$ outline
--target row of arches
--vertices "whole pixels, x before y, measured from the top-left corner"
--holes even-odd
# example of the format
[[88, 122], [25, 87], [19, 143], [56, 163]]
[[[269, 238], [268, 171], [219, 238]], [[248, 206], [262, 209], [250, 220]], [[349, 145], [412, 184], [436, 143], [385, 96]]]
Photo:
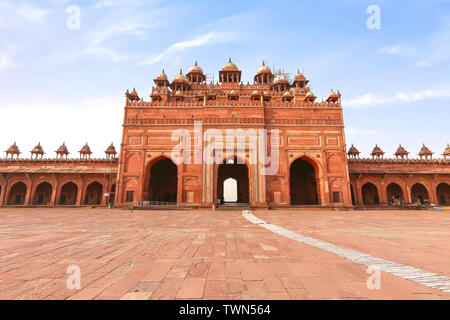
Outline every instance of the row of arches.
[[[364, 205], [380, 205], [380, 195], [377, 187], [374, 183], [368, 182], [362, 186], [362, 201]], [[386, 188], [386, 192], [388, 204], [393, 205], [401, 205], [405, 203], [406, 199], [403, 190], [399, 184], [395, 183], [390, 183]], [[411, 188], [411, 202], [424, 204], [425, 203], [430, 202], [430, 195], [428, 190], [422, 183], [415, 183]], [[439, 205], [450, 205], [450, 188], [449, 184], [442, 182], [436, 186], [437, 201]], [[352, 203], [355, 204], [355, 200], [353, 186], [351, 186]]]
[[[219, 203], [239, 203], [246, 204], [250, 203], [250, 176], [248, 164], [234, 156], [225, 159], [225, 163], [218, 165], [216, 173], [217, 179], [215, 194]], [[148, 167], [147, 176], [147, 181], [144, 187], [144, 200], [169, 202], [176, 203], [178, 194], [178, 169], [175, 163], [170, 159], [166, 157], [162, 157], [151, 162]], [[312, 163], [306, 159], [300, 158], [291, 163], [289, 181], [291, 205], [320, 205], [319, 195], [318, 173]]]
[[[79, 190], [78, 186], [73, 182], [66, 182], [61, 188], [59, 198], [55, 200], [57, 205], [75, 205], [77, 201]], [[50, 205], [53, 191], [53, 186], [48, 182], [41, 182], [35, 189], [33, 199], [31, 199], [31, 205]], [[27, 193], [27, 185], [23, 182], [17, 182], [10, 187], [6, 203], [8, 205], [24, 205]], [[103, 197], [103, 185], [95, 180], [86, 187], [85, 197], [82, 202], [85, 205], [100, 205]], [[0, 195], [2, 190], [0, 185]]]

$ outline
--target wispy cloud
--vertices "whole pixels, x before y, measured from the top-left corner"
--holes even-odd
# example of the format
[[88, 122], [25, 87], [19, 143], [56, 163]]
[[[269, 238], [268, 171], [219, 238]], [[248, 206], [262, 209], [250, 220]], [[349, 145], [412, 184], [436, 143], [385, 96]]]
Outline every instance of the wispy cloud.
[[34, 6], [28, 3], [20, 3], [1, 1], [0, 4], [0, 26], [11, 27], [17, 25], [21, 19], [26, 21], [30, 23], [42, 23], [45, 19], [48, 14], [49, 14], [49, 10]]
[[416, 48], [412, 47], [406, 47], [400, 44], [395, 44], [393, 45], [380, 48], [377, 52], [391, 55], [410, 56], [414, 55], [416, 52]]
[[200, 47], [212, 44], [218, 43], [222, 43], [233, 39], [233, 34], [226, 32], [217, 32], [213, 31], [206, 34], [196, 37], [196, 38], [174, 43], [168, 47], [161, 53], [146, 60], [143, 64], [153, 64], [157, 63], [166, 57], [176, 52], [180, 52], [184, 50], [189, 48]]
[[419, 101], [423, 100], [441, 98], [445, 98], [450, 97], [450, 89], [432, 89], [413, 93], [397, 92], [394, 96], [388, 97], [378, 97], [370, 93], [348, 100], [343, 100], [343, 107], [365, 107], [375, 105], [379, 105], [395, 103], [405, 103]]

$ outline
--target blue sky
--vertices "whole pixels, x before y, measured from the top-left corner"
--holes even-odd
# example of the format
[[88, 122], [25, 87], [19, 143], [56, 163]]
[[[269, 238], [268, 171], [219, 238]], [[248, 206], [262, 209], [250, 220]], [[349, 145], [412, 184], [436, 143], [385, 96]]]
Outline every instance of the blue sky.
[[[415, 157], [423, 142], [439, 156], [450, 138], [450, 0], [376, 1], [349, 0], [337, 1], [206, 1], [110, 0], [84, 1], [71, 0], [11, 1], [0, 0], [0, 151], [6, 150], [15, 140], [27, 158], [33, 146], [40, 142], [49, 157], [54, 157], [54, 150], [64, 141], [74, 157], [85, 142], [89, 142], [95, 157], [101, 157], [112, 140], [118, 148], [120, 142], [125, 90], [134, 86], [147, 101], [155, 78], [164, 68], [170, 79], [182, 68], [185, 72], [196, 60], [206, 73], [218, 76], [218, 72], [230, 56], [243, 72], [243, 81], [251, 81], [262, 60], [293, 75], [299, 69], [304, 71], [314, 93], [321, 99], [327, 96], [331, 88], [342, 93], [347, 144], [353, 143], [366, 157], [376, 143], [391, 157], [400, 142]], [[365, 23], [370, 15], [365, 12], [370, 5], [378, 5], [381, 13], [381, 30], [370, 30]], [[67, 7], [77, 5], [81, 11], [80, 29], [69, 29]]]

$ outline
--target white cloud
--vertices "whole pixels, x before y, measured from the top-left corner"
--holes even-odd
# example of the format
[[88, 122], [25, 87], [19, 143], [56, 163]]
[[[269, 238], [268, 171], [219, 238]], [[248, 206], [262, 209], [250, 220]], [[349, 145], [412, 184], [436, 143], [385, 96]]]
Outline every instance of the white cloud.
[[49, 11], [36, 7], [32, 6], [28, 4], [24, 3], [25, 4], [21, 4], [18, 6], [16, 8], [19, 14], [27, 20], [31, 22], [42, 22], [45, 18], [48, 12]]
[[379, 53], [383, 53], [393, 55], [407, 56], [411, 56], [415, 54], [416, 52], [416, 48], [412, 47], [405, 47], [400, 44], [397, 44], [389, 46], [380, 48], [377, 52]]
[[135, 4], [141, 3], [144, 1], [140, 0], [100, 0], [102, 1], [98, 1], [93, 7], [95, 9], [101, 9], [111, 7], [118, 7], [116, 6]]
[[211, 44], [218, 43], [222, 43], [233, 39], [232, 33], [220, 32], [215, 32], [213, 31], [206, 34], [197, 37], [193, 39], [179, 42], [172, 44], [161, 53], [157, 55], [146, 60], [143, 64], [154, 64], [173, 53], [182, 51], [188, 48], [199, 47]]
[[412, 93], [398, 92], [394, 96], [388, 97], [377, 97], [370, 93], [365, 94], [356, 98], [348, 100], [343, 99], [342, 103], [344, 107], [360, 107], [376, 105], [380, 105], [394, 103], [404, 103], [424, 100], [428, 99], [445, 98], [450, 97], [450, 89], [430, 89], [419, 92]]

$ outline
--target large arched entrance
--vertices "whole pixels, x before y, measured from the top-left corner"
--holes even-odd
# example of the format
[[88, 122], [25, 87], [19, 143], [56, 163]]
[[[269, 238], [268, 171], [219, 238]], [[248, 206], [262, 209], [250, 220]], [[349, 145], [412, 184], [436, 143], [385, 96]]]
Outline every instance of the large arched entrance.
[[450, 186], [446, 183], [443, 182], [438, 185], [436, 190], [437, 194], [438, 202], [440, 205], [450, 205]]
[[[249, 173], [247, 165], [242, 161], [238, 161], [238, 157], [231, 157], [226, 160], [225, 163], [219, 165], [218, 169], [217, 188], [217, 198], [221, 204], [249, 204]], [[225, 201], [235, 199], [235, 201]]]
[[403, 203], [404, 203], [404, 199], [403, 192], [400, 186], [396, 183], [391, 183], [387, 186], [386, 190], [387, 194], [387, 198], [389, 205], [399, 205]]
[[379, 205], [379, 196], [377, 188], [373, 183], [367, 182], [369, 183], [364, 184], [362, 188], [362, 193], [363, 201], [364, 205]]
[[49, 205], [51, 200], [52, 192], [53, 189], [51, 184], [47, 182], [41, 182], [36, 188], [34, 193], [33, 204], [34, 205]]
[[98, 182], [91, 182], [93, 183], [89, 184], [86, 190], [84, 204], [87, 205], [100, 205], [101, 203], [103, 192], [103, 186]]
[[417, 183], [413, 185], [411, 189], [411, 198], [413, 203], [415, 203], [419, 202], [422, 204], [429, 201], [428, 191], [427, 190], [425, 186], [420, 183]]
[[22, 182], [16, 182], [10, 189], [7, 204], [10, 205], [22, 205], [25, 203], [25, 199], [27, 191], [27, 186]]
[[292, 162], [290, 166], [290, 199], [292, 205], [319, 205], [318, 187], [317, 178], [316, 172], [312, 164], [305, 160], [300, 158]]
[[162, 158], [151, 166], [150, 172], [150, 176], [148, 188], [148, 200], [153, 201], [160, 201], [164, 202], [177, 203], [178, 175], [178, 170], [176, 164], [170, 159], [166, 158]]
[[62, 186], [59, 199], [59, 204], [62, 205], [75, 205], [77, 200], [78, 188], [76, 184], [72, 182], [67, 183]]

